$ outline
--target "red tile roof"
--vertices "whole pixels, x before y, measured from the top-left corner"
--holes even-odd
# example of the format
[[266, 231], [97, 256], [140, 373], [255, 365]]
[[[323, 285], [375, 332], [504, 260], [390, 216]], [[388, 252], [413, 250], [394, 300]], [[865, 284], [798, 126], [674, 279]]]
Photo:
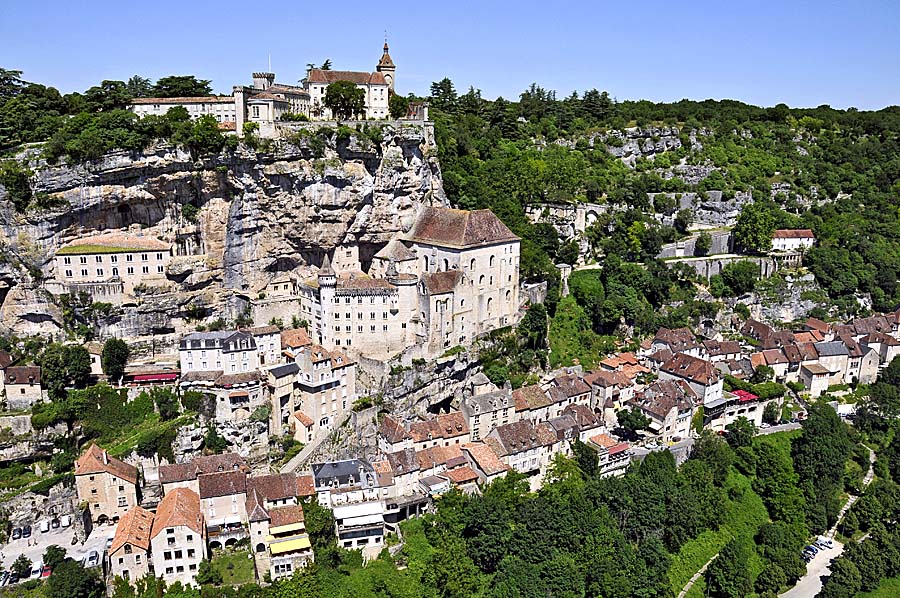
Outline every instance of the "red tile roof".
[[155, 515], [139, 506], [134, 506], [118, 522], [113, 540], [108, 551], [110, 555], [126, 544], [130, 544], [143, 550], [149, 550], [151, 529]]
[[305, 516], [301, 505], [292, 505], [288, 506], [279, 507], [267, 509], [270, 516], [270, 527], [276, 527], [294, 524], [304, 522]]
[[234, 103], [234, 98], [231, 96], [195, 96], [193, 97], [175, 97], [139, 98], [135, 98], [131, 100], [131, 104], [176, 104], [199, 103]]
[[711, 362], [682, 353], [677, 353], [668, 361], [661, 366], [661, 371], [706, 386], [719, 382], [719, 372]]
[[400, 423], [389, 415], [385, 415], [379, 424], [378, 431], [390, 444], [395, 444], [401, 442], [406, 439], [411, 437], [410, 435]]
[[443, 474], [446, 477], [454, 484], [461, 484], [470, 483], [478, 479], [478, 475], [469, 465], [450, 470]]
[[462, 448], [470, 457], [481, 471], [487, 476], [495, 475], [503, 472], [509, 470], [509, 467], [501, 461], [496, 452], [489, 446], [482, 442], [464, 444]]
[[315, 495], [314, 477], [311, 474], [297, 475], [297, 487], [298, 497], [307, 497]]
[[410, 425], [409, 433], [415, 442], [423, 442], [432, 439], [448, 439], [468, 434], [469, 430], [463, 414], [460, 410], [446, 414], [440, 414], [433, 419], [421, 422], [416, 422]]
[[282, 349], [304, 347], [312, 344], [312, 341], [309, 336], [308, 332], [305, 329], [300, 328], [296, 329], [292, 329], [281, 331], [281, 345]]
[[215, 497], [246, 493], [247, 485], [247, 474], [241, 471], [226, 472], [209, 474], [203, 474], [198, 476], [199, 489], [201, 498], [211, 498]]
[[307, 79], [307, 83], [326, 84], [330, 84], [339, 81], [348, 81], [357, 85], [387, 85], [382, 73], [376, 72], [340, 71], [332, 70], [312, 69], [308, 72]]
[[9, 385], [24, 384], [41, 384], [41, 368], [38, 366], [10, 366], [5, 369], [5, 384]]
[[815, 238], [813, 231], [809, 229], [781, 229], [774, 231], [773, 238]]
[[108, 473], [133, 484], [137, 484], [138, 474], [137, 468], [107, 454], [109, 453], [92, 442], [75, 463], [75, 476], [102, 473]]
[[200, 499], [198, 494], [189, 488], [175, 488], [166, 494], [158, 505], [155, 517], [153, 521], [150, 537], [154, 538], [165, 529], [169, 527], [185, 526], [198, 533], [202, 533], [203, 527], [203, 519], [200, 506]]

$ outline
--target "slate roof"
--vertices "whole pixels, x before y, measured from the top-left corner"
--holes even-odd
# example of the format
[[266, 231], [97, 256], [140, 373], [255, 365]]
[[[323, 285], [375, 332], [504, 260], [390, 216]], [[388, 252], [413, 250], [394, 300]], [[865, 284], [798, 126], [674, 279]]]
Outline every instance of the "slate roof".
[[676, 353], [689, 350], [699, 346], [695, 336], [691, 330], [687, 328], [669, 329], [664, 327], [659, 329], [654, 338], [652, 343], [658, 343], [665, 344], [672, 352]]
[[661, 366], [661, 371], [665, 372], [678, 377], [707, 386], [719, 382], [719, 372], [711, 362], [679, 352]]
[[150, 537], [154, 538], [165, 529], [169, 527], [185, 526], [198, 533], [202, 533], [203, 525], [203, 520], [201, 512], [199, 495], [191, 489], [185, 488], [176, 488], [165, 494], [157, 508], [151, 531]]
[[371, 465], [363, 459], [351, 459], [347, 460], [313, 464], [311, 467], [315, 482], [315, 488], [330, 487], [330, 482], [336, 479], [339, 485], [353, 485], [362, 484], [366, 479], [365, 474], [373, 472]]
[[831, 341], [829, 342], [825, 342], [815, 343], [815, 347], [820, 357], [836, 356], [845, 355], [850, 355], [847, 347], [842, 341]]
[[703, 345], [707, 353], [711, 356], [717, 356], [737, 354], [741, 354], [741, 345], [736, 341], [723, 341], [707, 340], [702, 342]]
[[741, 330], [742, 333], [761, 341], [771, 337], [774, 333], [774, 329], [770, 326], [764, 323], [751, 318], [747, 320]]
[[499, 411], [510, 407], [514, 407], [514, 402], [511, 391], [507, 389], [500, 390], [467, 397], [462, 400], [461, 409], [469, 415]]
[[151, 529], [155, 515], [139, 506], [134, 506], [121, 517], [116, 527], [116, 531], [112, 542], [108, 550], [109, 554], [115, 553], [120, 548], [126, 544], [130, 544], [144, 550], [149, 550]]
[[101, 448], [92, 442], [75, 462], [75, 476], [102, 473], [108, 473], [133, 484], [137, 484], [138, 474], [137, 468], [109, 455], [107, 451]]
[[199, 103], [234, 103], [234, 98], [231, 96], [194, 96], [190, 97], [162, 97], [134, 98], [129, 102], [132, 104], [176, 104]]
[[276, 379], [293, 376], [299, 372], [300, 368], [298, 364], [293, 362], [273, 367], [268, 370]]
[[297, 496], [297, 484], [296, 475], [292, 473], [281, 473], [252, 477], [247, 478], [247, 486], [257, 491], [264, 500], [272, 501], [281, 500]]
[[693, 405], [683, 386], [673, 381], [657, 381], [636, 395], [632, 402], [643, 411], [650, 414], [657, 419], [664, 420], [671, 410], [677, 407], [679, 411], [690, 409]]
[[476, 210], [470, 211], [439, 207], [426, 207], [421, 209], [413, 226], [407, 236], [408, 241], [445, 247], [461, 248], [476, 247], [520, 240], [489, 210]]
[[247, 487], [247, 474], [241, 470], [208, 474], [202, 474], [198, 476], [199, 494], [202, 499], [246, 493]]
[[587, 394], [591, 392], [590, 385], [586, 383], [583, 379], [575, 375], [568, 374], [555, 377], [547, 389], [547, 393], [553, 402], [561, 402], [565, 400]]

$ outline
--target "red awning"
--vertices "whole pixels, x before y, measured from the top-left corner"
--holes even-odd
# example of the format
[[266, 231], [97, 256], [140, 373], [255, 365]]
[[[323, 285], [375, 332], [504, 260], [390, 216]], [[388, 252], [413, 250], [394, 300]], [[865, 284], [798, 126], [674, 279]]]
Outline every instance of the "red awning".
[[169, 381], [173, 381], [177, 379], [179, 374], [175, 371], [170, 373], [139, 374], [134, 376], [133, 380], [136, 382], [150, 382]]
[[754, 394], [744, 390], [739, 389], [734, 391], [733, 390], [733, 394], [738, 397], [741, 402], [744, 402], [756, 400], [760, 397]]

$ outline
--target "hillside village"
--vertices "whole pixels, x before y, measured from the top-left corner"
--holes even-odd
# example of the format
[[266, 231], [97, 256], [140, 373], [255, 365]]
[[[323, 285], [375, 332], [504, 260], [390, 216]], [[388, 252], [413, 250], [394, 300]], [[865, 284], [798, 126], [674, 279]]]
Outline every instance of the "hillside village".
[[[846, 515], [876, 475], [885, 482], [889, 465], [867, 447], [892, 440], [889, 407], [873, 415], [871, 389], [894, 384], [900, 349], [900, 311], [875, 273], [832, 301], [840, 268], [817, 260], [835, 244], [786, 206], [792, 187], [768, 176], [765, 188], [722, 189], [724, 167], [690, 163], [714, 135], [698, 125], [637, 124], [569, 139], [535, 134], [528, 139], [546, 155], [577, 150], [619, 174], [657, 180], [627, 201], [615, 196], [621, 187], [591, 193], [579, 186], [577, 199], [537, 192], [511, 212], [502, 199], [473, 199], [458, 168], [445, 177], [450, 94], [435, 82], [431, 98], [396, 98], [397, 69], [386, 42], [373, 72], [310, 67], [300, 85], [288, 85], [261, 71], [227, 95], [133, 97], [120, 109], [140, 124], [179, 117], [179, 126], [209, 128], [221, 144], [211, 153], [162, 137], [139, 149], [115, 149], [85, 164], [22, 149], [32, 201], [59, 201], [45, 210], [15, 211], [12, 186], [0, 180], [4, 246], [11, 254], [0, 266], [0, 540], [0, 569], [26, 571], [34, 582], [53, 575], [47, 556], [58, 546], [116, 597], [158, 590], [225, 592], [250, 584], [281, 589], [324, 571], [382, 566], [419, 570], [415, 551], [430, 547], [429, 566], [459, 547], [447, 528], [472, 543], [514, 520], [482, 506], [502, 495], [519, 517], [536, 519], [522, 497], [547, 502], [541, 516], [582, 508], [575, 495], [601, 504], [590, 527], [621, 530], [622, 542], [667, 555], [652, 597], [685, 594], [741, 529], [721, 523], [744, 508], [762, 526], [800, 525], [800, 541], [778, 556], [796, 566], [754, 595], [769, 596], [809, 576], [820, 534], [861, 545], [876, 526], [865, 517], [851, 530]], [[824, 420], [848, 447], [831, 486], [816, 489], [788, 446]], [[716, 533], [719, 545], [685, 575], [672, 564], [686, 544]], [[327, 97], [334, 84], [360, 91], [362, 105], [343, 115]], [[780, 508], [762, 476], [783, 474], [797, 512]], [[481, 559], [464, 557], [488, 576], [512, 565], [482, 548]], [[789, 198], [799, 206], [825, 210], [841, 199], [805, 193]], [[662, 505], [668, 519], [657, 528], [628, 520]], [[655, 559], [628, 546], [622, 553], [647, 565]], [[674, 505], [641, 475], [685, 501]], [[17, 573], [0, 577], [0, 588], [26, 581]], [[539, 121], [519, 116], [512, 121], [520, 130]], [[754, 571], [755, 586], [766, 586], [766, 574]], [[461, 126], [452, 142], [467, 145]]]

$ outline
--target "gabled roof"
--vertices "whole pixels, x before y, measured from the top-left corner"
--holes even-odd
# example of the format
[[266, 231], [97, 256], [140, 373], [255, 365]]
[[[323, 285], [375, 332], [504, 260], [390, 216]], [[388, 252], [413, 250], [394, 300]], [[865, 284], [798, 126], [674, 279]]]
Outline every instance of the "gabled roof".
[[657, 381], [636, 395], [632, 403], [643, 411], [660, 420], [664, 420], [671, 410], [676, 407], [680, 411], [692, 408], [693, 404], [684, 387], [673, 381]]
[[625, 352], [612, 355], [600, 361], [600, 365], [604, 368], [611, 370], [616, 370], [626, 366], [634, 366], [638, 365], [637, 357], [631, 352]]
[[450, 470], [443, 474], [447, 478], [454, 484], [463, 484], [470, 483], [478, 479], [478, 475], [470, 466], [466, 465], [461, 467]]
[[23, 384], [41, 384], [41, 368], [38, 366], [10, 366], [5, 369], [5, 382], [8, 385]]
[[202, 103], [226, 103], [233, 104], [235, 99], [231, 96], [196, 96], [192, 97], [160, 97], [134, 98], [129, 102], [133, 105], [146, 104], [179, 104]]
[[238, 453], [229, 452], [216, 455], [197, 456], [191, 462], [178, 464], [160, 465], [159, 470], [159, 481], [164, 484], [197, 479], [198, 475], [222, 472], [235, 471], [250, 472], [250, 468], [242, 457]]
[[227, 472], [208, 474], [202, 474], [198, 476], [198, 481], [201, 499], [233, 495], [246, 493], [247, 485], [247, 475], [242, 471], [232, 471]]
[[668, 361], [661, 366], [661, 371], [706, 386], [719, 382], [719, 372], [711, 362], [682, 353], [677, 353]]
[[767, 349], [763, 351], [763, 355], [768, 366], [789, 363], [789, 361], [782, 349]]
[[824, 321], [820, 319], [809, 317], [805, 323], [805, 327], [810, 330], [815, 330], [820, 332], [824, 334], [830, 332], [830, 325]]
[[461, 446], [456, 444], [445, 447], [439, 446], [426, 448], [415, 453], [416, 461], [420, 469], [430, 469], [439, 466], [444, 466], [448, 469], [465, 463], [465, 458], [462, 454]]
[[119, 520], [113, 540], [108, 551], [111, 555], [127, 543], [144, 550], [149, 550], [151, 529], [155, 515], [139, 506], [134, 506]]
[[325, 84], [330, 84], [339, 81], [348, 81], [357, 85], [387, 85], [382, 73], [376, 72], [340, 71], [333, 70], [311, 69], [308, 74], [306, 79], [308, 83]]
[[251, 489], [248, 493], [245, 505], [248, 516], [248, 520], [251, 522], [257, 522], [269, 520], [269, 514], [264, 505], [264, 499], [261, 497], [256, 489]]
[[390, 444], [395, 444], [411, 437], [402, 424], [390, 416], [386, 414], [379, 423], [378, 430], [379, 434]]
[[740, 354], [741, 350], [740, 344], [736, 341], [723, 341], [708, 340], [701, 342], [707, 353], [711, 356], [718, 356]]
[[815, 343], [815, 347], [820, 357], [838, 356], [845, 355], [849, 355], [848, 347], [842, 341], [833, 341], [829, 342], [825, 342]]
[[493, 448], [482, 442], [475, 442], [462, 445], [462, 450], [466, 452], [479, 469], [484, 472], [486, 476], [492, 476], [503, 472], [509, 470], [508, 466], [502, 462]]
[[311, 474], [297, 475], [297, 489], [298, 497], [302, 498], [312, 496], [315, 494], [315, 487], [314, 478]]
[[695, 336], [691, 330], [687, 328], [669, 329], [664, 327], [659, 329], [654, 338], [653, 343], [665, 344], [673, 353], [677, 353], [695, 348], [699, 346]]
[[586, 405], [580, 404], [572, 404], [566, 406], [561, 413], [572, 417], [581, 430], [592, 428], [597, 426], [601, 423], [596, 415], [591, 408]]
[[394, 452], [387, 455], [387, 459], [390, 464], [393, 475], [397, 476], [417, 471], [420, 469], [416, 455], [416, 451], [412, 449], [405, 449]]
[[292, 329], [281, 331], [281, 345], [282, 349], [304, 347], [312, 344], [312, 342], [307, 331], [301, 327], [296, 329]]
[[598, 371], [588, 372], [584, 377], [585, 383], [602, 388], [616, 387], [623, 388], [631, 386], [634, 384], [633, 380], [623, 371], [596, 370]]
[[502, 425], [493, 429], [485, 440], [495, 451], [500, 456], [514, 454], [538, 447], [549, 446], [553, 444], [558, 440], [555, 428], [544, 421], [534, 425], [530, 420], [525, 419], [518, 422]]
[[590, 393], [591, 391], [590, 385], [577, 375], [567, 374], [555, 377], [547, 389], [548, 396], [555, 402], [561, 402], [567, 399]]
[[138, 474], [137, 468], [109, 455], [107, 451], [101, 448], [92, 442], [75, 463], [75, 476], [103, 473], [108, 473], [133, 484], [137, 484]]
[[248, 488], [257, 491], [263, 500], [273, 501], [296, 497], [297, 495], [297, 486], [296, 475], [292, 473], [281, 473], [246, 478]]
[[450, 413], [437, 415], [434, 419], [420, 422], [416, 422], [410, 425], [409, 433], [415, 442], [422, 442], [438, 438], [448, 439], [468, 434], [469, 430], [463, 413], [459, 411], [455, 411]]
[[516, 411], [534, 410], [549, 406], [552, 402], [541, 387], [537, 385], [525, 386], [513, 391], [512, 395], [515, 405]]
[[815, 238], [813, 231], [809, 229], [781, 229], [774, 231], [773, 238]]
[[270, 517], [270, 527], [276, 527], [295, 524], [304, 522], [305, 518], [304, 512], [301, 505], [291, 505], [272, 508], [268, 510]]
[[456, 248], [465, 248], [520, 241], [490, 210], [475, 210], [471, 211], [437, 207], [424, 207], [418, 214], [416, 221], [407, 236], [409, 241], [431, 245]]
[[150, 537], [154, 538], [165, 529], [169, 527], [185, 526], [198, 533], [202, 533], [203, 527], [203, 520], [201, 512], [199, 495], [191, 489], [185, 488], [175, 488], [166, 494], [158, 506], [152, 526]]
[[9, 352], [4, 350], [0, 349], [0, 370], [5, 369], [12, 363], [13, 359]]
[[390, 241], [379, 251], [373, 256], [377, 259], [392, 260], [396, 262], [410, 261], [416, 259], [416, 253], [405, 245], [401, 240], [395, 238]]

